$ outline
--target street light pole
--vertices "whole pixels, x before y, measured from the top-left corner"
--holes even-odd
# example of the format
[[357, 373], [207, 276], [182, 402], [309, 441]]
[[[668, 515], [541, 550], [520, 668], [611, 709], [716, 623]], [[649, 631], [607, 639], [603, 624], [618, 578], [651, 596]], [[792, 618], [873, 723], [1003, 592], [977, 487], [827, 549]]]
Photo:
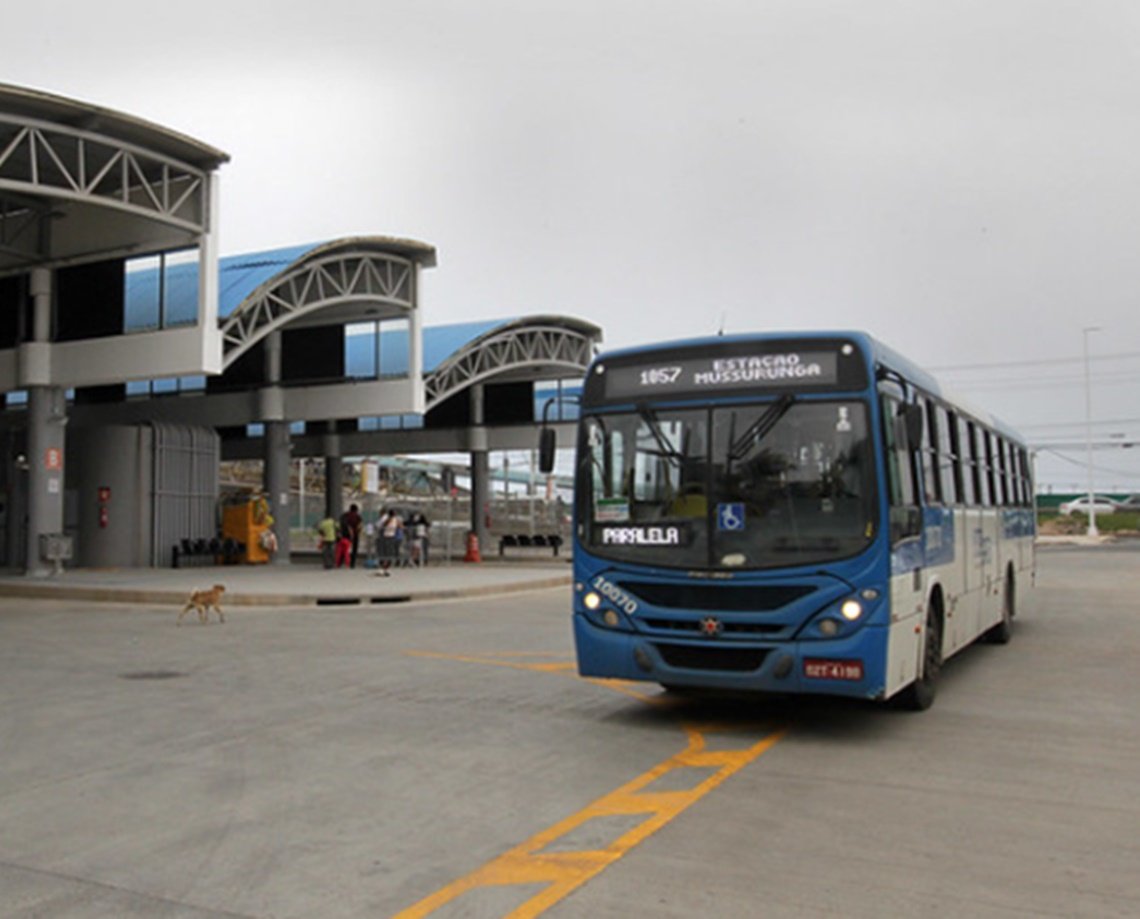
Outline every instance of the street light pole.
[[1083, 347], [1085, 382], [1086, 418], [1086, 459], [1089, 503], [1088, 512], [1088, 535], [1094, 537], [1100, 535], [1096, 523], [1096, 515], [1094, 499], [1094, 487], [1092, 453], [1091, 387], [1091, 380], [1089, 354], [1089, 334], [1096, 331], [1100, 331], [1100, 327], [1084, 327], [1083, 331]]

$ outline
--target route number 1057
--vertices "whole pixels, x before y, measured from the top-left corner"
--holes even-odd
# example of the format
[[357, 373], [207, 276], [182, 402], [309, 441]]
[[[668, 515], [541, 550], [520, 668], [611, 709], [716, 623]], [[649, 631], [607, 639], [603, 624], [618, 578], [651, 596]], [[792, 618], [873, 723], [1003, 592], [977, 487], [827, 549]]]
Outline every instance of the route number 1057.
[[680, 375], [682, 368], [675, 366], [663, 367], [649, 369], [641, 371], [640, 376], [640, 385], [645, 386], [668, 385], [675, 382]]

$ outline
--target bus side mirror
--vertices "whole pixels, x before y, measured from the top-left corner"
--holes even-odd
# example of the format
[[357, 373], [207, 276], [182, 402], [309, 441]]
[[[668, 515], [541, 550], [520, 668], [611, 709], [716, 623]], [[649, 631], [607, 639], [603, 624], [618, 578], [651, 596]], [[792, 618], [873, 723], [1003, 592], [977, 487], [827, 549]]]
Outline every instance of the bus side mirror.
[[542, 474], [550, 474], [554, 469], [556, 446], [556, 431], [552, 428], [545, 427], [540, 430], [539, 443], [539, 469]]
[[899, 414], [902, 419], [906, 435], [906, 442], [909, 451], [914, 452], [920, 449], [923, 437], [923, 425], [924, 421], [922, 407], [916, 404], [906, 404], [899, 407]]

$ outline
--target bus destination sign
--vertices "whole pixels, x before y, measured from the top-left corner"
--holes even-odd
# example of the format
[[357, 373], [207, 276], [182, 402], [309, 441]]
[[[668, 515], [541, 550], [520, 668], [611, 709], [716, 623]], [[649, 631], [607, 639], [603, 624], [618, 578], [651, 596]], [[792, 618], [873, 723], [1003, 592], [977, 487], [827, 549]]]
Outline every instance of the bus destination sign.
[[677, 393], [705, 393], [748, 390], [783, 389], [800, 385], [835, 386], [839, 378], [836, 353], [824, 351], [787, 351], [779, 353], [686, 357], [652, 363], [609, 367], [605, 370], [605, 395], [606, 399], [627, 398], [656, 398]]
[[688, 545], [691, 541], [691, 533], [687, 526], [679, 524], [647, 525], [628, 524], [619, 526], [611, 525], [604, 525], [599, 528], [599, 541], [604, 545], [663, 547], [674, 547]]

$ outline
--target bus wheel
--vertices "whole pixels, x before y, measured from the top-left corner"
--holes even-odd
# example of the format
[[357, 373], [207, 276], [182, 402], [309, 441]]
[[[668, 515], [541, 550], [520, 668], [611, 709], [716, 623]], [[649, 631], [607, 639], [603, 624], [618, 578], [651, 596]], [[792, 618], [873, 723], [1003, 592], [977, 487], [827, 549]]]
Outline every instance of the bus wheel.
[[942, 621], [936, 605], [932, 603], [927, 610], [922, 659], [922, 670], [916, 680], [902, 691], [898, 697], [900, 707], [908, 710], [919, 711], [928, 709], [933, 703], [936, 693], [936, 686], [942, 662]]
[[1012, 620], [1016, 613], [1016, 583], [1013, 571], [1011, 568], [1007, 574], [1003, 596], [1002, 617], [1000, 621], [984, 633], [984, 639], [987, 643], [998, 644], [1005, 644], [1010, 641], [1012, 633]]

